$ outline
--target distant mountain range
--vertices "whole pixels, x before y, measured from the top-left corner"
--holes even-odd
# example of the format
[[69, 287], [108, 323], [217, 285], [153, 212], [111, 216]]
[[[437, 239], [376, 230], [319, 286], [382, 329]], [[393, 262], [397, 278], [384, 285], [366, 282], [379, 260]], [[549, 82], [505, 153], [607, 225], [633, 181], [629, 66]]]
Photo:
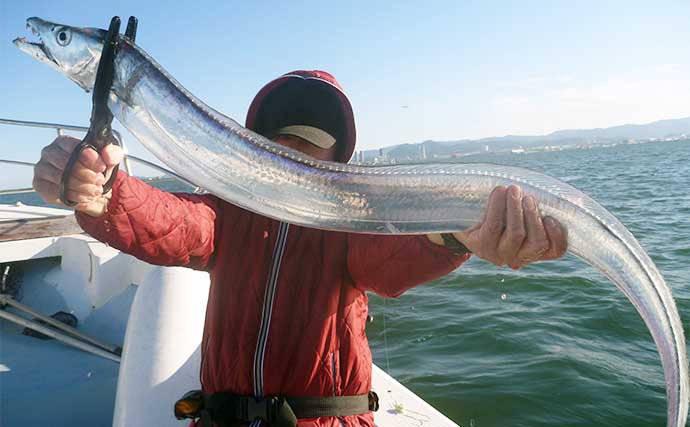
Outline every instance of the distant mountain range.
[[374, 150], [366, 150], [362, 152], [363, 162], [372, 162], [383, 154], [387, 160], [396, 159], [401, 161], [422, 159], [424, 155], [428, 159], [454, 157], [487, 152], [497, 152], [543, 148], [559, 149], [569, 146], [581, 146], [627, 142], [640, 142], [652, 140], [675, 139], [690, 139], [690, 117], [685, 118], [664, 120], [642, 125], [630, 124], [606, 128], [559, 130], [546, 135], [525, 136], [511, 135], [485, 138], [474, 140], [465, 139], [452, 141], [437, 141], [429, 140], [417, 143], [401, 144]]

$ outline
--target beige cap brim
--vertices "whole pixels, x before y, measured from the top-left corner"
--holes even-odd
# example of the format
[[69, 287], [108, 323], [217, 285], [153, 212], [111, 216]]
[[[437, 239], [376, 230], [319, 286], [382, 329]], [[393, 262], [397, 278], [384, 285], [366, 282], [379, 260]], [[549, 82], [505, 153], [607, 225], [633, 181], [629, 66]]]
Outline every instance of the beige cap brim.
[[276, 135], [287, 135], [296, 136], [320, 148], [325, 149], [331, 148], [335, 144], [336, 139], [326, 132], [318, 128], [306, 125], [291, 125], [279, 129], [273, 133]]

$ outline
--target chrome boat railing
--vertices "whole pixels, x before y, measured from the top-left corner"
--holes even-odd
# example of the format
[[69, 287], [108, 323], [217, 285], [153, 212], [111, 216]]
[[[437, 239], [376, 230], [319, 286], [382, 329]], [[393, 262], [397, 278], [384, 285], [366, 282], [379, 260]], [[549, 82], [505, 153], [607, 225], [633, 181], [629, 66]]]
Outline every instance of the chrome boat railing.
[[[148, 167], [167, 175], [188, 185], [193, 188], [196, 194], [204, 191], [195, 184], [172, 171], [150, 161], [128, 154], [120, 133], [113, 129], [113, 134], [119, 143], [125, 153], [123, 164], [125, 170], [129, 175], [133, 175], [131, 164], [132, 161]], [[42, 128], [55, 129], [58, 135], [63, 135], [63, 131], [73, 131], [86, 133], [89, 128], [87, 127], [46, 122], [37, 122], [0, 118], [0, 124], [35, 128]], [[23, 193], [32, 192], [33, 188], [19, 188], [17, 189], [0, 190], [0, 195], [16, 194]], [[7, 164], [12, 164], [33, 167], [35, 163], [6, 159], [0, 159], [0, 163]]]

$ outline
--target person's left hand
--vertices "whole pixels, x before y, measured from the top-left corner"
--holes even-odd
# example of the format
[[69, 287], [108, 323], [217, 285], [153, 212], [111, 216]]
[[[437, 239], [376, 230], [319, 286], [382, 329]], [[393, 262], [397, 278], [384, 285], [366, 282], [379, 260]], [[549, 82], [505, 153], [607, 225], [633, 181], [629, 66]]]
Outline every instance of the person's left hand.
[[514, 186], [507, 187], [499, 186], [494, 189], [489, 198], [483, 221], [475, 226], [453, 235], [474, 254], [498, 266], [506, 265], [515, 270], [536, 261], [560, 258], [565, 254], [567, 247], [566, 230], [559, 222], [550, 217], [542, 218], [535, 197], [524, 194], [521, 188]]

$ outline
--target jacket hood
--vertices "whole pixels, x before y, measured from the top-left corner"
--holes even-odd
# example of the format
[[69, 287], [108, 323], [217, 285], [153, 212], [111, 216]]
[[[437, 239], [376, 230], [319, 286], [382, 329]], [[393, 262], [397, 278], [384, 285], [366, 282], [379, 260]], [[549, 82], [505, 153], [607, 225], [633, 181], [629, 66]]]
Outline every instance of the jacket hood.
[[335, 160], [342, 163], [348, 163], [354, 151], [356, 142], [356, 131], [353, 111], [349, 100], [343, 89], [334, 77], [329, 73], [317, 70], [312, 71], [298, 70], [286, 74], [266, 84], [256, 95], [249, 108], [246, 120], [246, 127], [265, 136], [282, 127], [293, 125], [303, 125], [314, 126], [327, 132], [335, 138], [338, 147]]

